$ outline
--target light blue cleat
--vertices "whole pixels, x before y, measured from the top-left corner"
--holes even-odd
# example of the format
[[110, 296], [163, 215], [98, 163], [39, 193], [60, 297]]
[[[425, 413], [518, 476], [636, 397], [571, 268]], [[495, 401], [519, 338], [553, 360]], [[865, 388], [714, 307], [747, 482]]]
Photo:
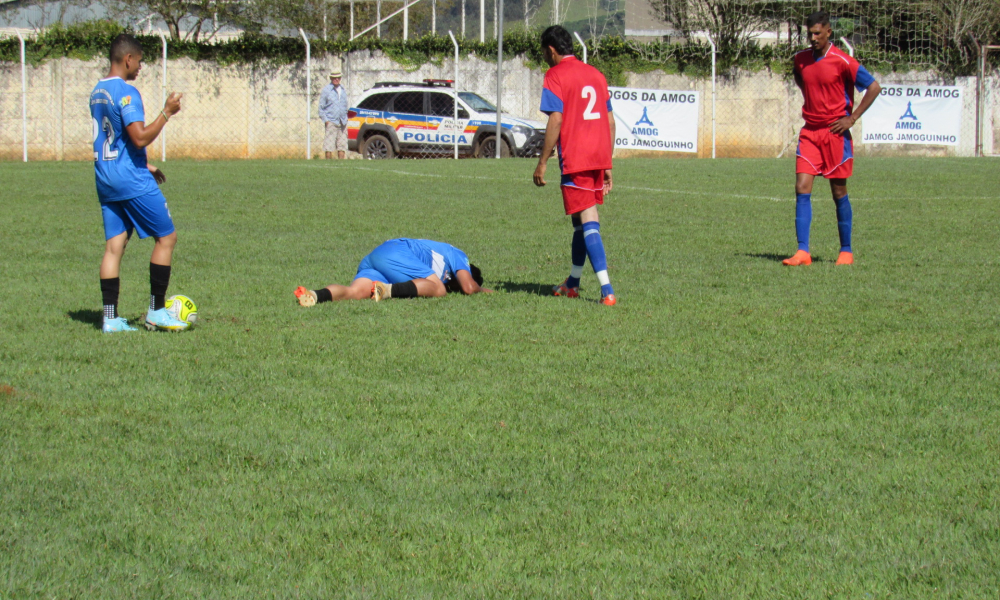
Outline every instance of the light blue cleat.
[[112, 333], [133, 331], [137, 331], [137, 329], [130, 326], [125, 318], [121, 317], [111, 318], [104, 318], [102, 330], [105, 333]]
[[179, 320], [169, 313], [166, 308], [156, 310], [151, 310], [147, 312], [145, 323], [146, 329], [152, 331], [156, 330], [173, 331], [183, 331], [189, 328], [190, 324], [184, 321]]

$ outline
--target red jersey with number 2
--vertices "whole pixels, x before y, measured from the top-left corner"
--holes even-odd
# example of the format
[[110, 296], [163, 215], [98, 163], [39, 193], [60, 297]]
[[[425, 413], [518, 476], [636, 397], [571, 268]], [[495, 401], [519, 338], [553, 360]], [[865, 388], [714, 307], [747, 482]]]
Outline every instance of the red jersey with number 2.
[[544, 77], [540, 110], [548, 114], [559, 111], [563, 116], [558, 145], [561, 173], [568, 174], [594, 170], [612, 169], [612, 151], [608, 115], [612, 110], [606, 78], [599, 70], [580, 61], [572, 56], [565, 56], [559, 63], [549, 69]]

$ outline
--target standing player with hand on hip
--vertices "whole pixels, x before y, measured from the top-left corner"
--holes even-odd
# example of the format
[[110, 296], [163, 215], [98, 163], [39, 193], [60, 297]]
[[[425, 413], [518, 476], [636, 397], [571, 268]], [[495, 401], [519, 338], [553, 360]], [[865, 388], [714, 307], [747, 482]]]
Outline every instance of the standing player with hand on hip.
[[99, 269], [104, 308], [103, 332], [135, 331], [117, 311], [120, 283], [120, 266], [125, 248], [133, 230], [142, 238], [153, 236], [155, 241], [149, 269], [151, 297], [145, 323], [147, 329], [175, 331], [186, 329], [188, 324], [173, 317], [164, 307], [166, 291], [169, 283], [172, 255], [177, 237], [175, 228], [158, 184], [165, 182], [165, 175], [155, 167], [147, 164], [145, 148], [153, 142], [171, 117], [180, 111], [181, 94], [170, 94], [163, 108], [149, 125], [145, 125], [143, 104], [138, 90], [127, 82], [135, 80], [141, 68], [143, 53], [140, 43], [131, 35], [121, 34], [113, 40], [110, 50], [110, 68], [107, 77], [99, 81], [90, 97], [90, 108], [93, 120], [95, 174], [97, 191], [102, 211], [107, 246]]
[[[835, 47], [830, 41], [832, 33], [827, 12], [821, 11], [808, 15], [807, 24], [811, 48], [795, 54], [793, 69], [795, 80], [805, 98], [802, 113], [806, 123], [800, 132], [796, 163], [796, 227], [798, 251], [782, 263], [789, 266], [809, 265], [812, 261], [809, 249], [809, 237], [812, 214], [811, 195], [814, 178], [819, 174], [829, 180], [836, 209], [841, 248], [836, 265], [853, 265], [853, 252], [851, 241], [853, 215], [846, 184], [853, 171], [853, 141], [849, 130], [880, 94], [881, 88], [868, 71], [855, 60]], [[858, 106], [854, 108], [854, 88], [866, 92]]]
[[572, 267], [570, 276], [553, 290], [556, 296], [577, 297], [584, 264], [588, 256], [601, 285], [602, 304], [615, 306], [616, 300], [607, 271], [607, 263], [599, 225], [597, 205], [603, 204], [603, 196], [612, 189], [611, 168], [615, 126], [607, 83], [600, 71], [578, 60], [573, 54], [572, 37], [563, 27], [556, 25], [548, 28], [542, 33], [541, 42], [545, 59], [550, 66], [544, 78], [540, 110], [549, 115], [543, 148], [533, 178], [536, 186], [544, 186], [547, 162], [554, 149], [558, 148], [562, 192], [565, 211], [571, 218], [574, 229], [571, 254]]

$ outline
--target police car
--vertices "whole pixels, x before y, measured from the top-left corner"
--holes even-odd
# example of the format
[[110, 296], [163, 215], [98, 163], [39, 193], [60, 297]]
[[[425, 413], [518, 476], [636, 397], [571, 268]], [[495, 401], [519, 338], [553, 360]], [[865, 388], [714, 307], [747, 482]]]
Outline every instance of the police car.
[[[452, 156], [456, 139], [460, 155], [485, 158], [494, 157], [496, 152], [496, 107], [475, 93], [458, 91], [458, 118], [456, 122], [454, 110], [454, 93], [451, 80], [427, 80], [423, 83], [381, 82], [364, 92], [357, 106], [348, 110], [348, 148], [370, 159], [389, 159], [399, 155]], [[545, 123], [503, 115], [501, 121], [501, 156], [537, 157], [543, 147]]]

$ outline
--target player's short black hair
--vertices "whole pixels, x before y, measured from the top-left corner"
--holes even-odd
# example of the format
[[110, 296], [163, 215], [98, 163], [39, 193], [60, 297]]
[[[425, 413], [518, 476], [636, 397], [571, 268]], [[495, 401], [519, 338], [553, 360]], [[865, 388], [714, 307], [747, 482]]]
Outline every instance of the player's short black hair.
[[[453, 277], [445, 285], [447, 292], [462, 292], [462, 288], [457, 277]], [[473, 279], [478, 285], [482, 286], [484, 280], [482, 276], [481, 271], [478, 267], [470, 263], [470, 272]]]
[[572, 37], [566, 29], [558, 25], [552, 25], [543, 31], [541, 38], [541, 45], [543, 49], [550, 46], [554, 48], [559, 55], [565, 56], [574, 54]]
[[118, 63], [122, 61], [128, 53], [142, 57], [143, 51], [142, 46], [134, 36], [126, 33], [121, 33], [111, 43], [109, 54], [109, 58], [112, 63]]
[[808, 29], [818, 24], [826, 26], [830, 26], [830, 16], [828, 12], [822, 10], [811, 13], [807, 18], [806, 23]]

